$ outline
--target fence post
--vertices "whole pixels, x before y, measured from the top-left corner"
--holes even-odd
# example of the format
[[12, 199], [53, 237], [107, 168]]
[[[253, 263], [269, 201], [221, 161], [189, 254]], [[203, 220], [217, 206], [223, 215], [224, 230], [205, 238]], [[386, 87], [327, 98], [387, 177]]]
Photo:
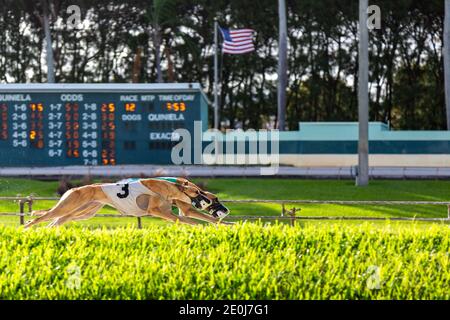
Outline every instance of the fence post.
[[20, 225], [24, 225], [24, 206], [25, 202], [24, 199], [20, 199], [22, 200], [19, 200], [19, 204], [20, 212], [19, 216], [20, 218]]
[[450, 205], [448, 205], [448, 220], [450, 220]]
[[292, 209], [291, 220], [291, 226], [295, 226], [296, 209], [295, 207]]
[[285, 215], [285, 204], [284, 203], [280, 204], [282, 205], [282, 209], [281, 216], [284, 217]]
[[32, 196], [30, 196], [27, 198], [28, 212], [31, 216], [33, 201]]
[[138, 229], [142, 229], [142, 224], [141, 217], [137, 217], [138, 227]]

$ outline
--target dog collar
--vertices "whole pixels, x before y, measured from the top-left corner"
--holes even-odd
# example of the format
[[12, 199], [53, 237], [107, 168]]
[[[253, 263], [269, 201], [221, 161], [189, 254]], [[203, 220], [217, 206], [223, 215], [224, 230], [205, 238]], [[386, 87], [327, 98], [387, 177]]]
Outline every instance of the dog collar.
[[152, 178], [155, 179], [165, 181], [177, 184], [179, 184], [177, 180], [177, 178], [173, 177], [154, 177], [156, 178]]

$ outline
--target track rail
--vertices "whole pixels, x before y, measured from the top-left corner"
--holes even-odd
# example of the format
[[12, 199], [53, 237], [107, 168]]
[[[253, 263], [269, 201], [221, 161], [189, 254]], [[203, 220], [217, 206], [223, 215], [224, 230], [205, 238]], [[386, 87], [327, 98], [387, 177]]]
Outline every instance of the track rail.
[[[390, 200], [386, 201], [378, 200], [351, 201], [347, 200], [283, 200], [251, 199], [245, 199], [233, 200], [223, 200], [224, 203], [269, 203], [281, 205], [281, 216], [268, 216], [250, 215], [228, 216], [226, 220], [289, 220], [293, 226], [296, 220], [356, 220], [379, 221], [389, 220], [398, 221], [418, 221], [441, 222], [450, 222], [450, 201], [394, 201]], [[286, 211], [285, 204], [325, 204], [348, 205], [422, 205], [447, 206], [449, 215], [445, 218], [428, 218], [406, 217], [376, 217], [354, 216], [300, 216], [296, 213], [300, 210], [296, 208]], [[0, 216], [20, 216], [20, 224], [24, 224], [25, 210], [25, 203], [28, 207], [28, 213], [31, 213], [32, 207], [34, 201], [52, 200], [58, 200], [61, 198], [53, 197], [15, 196], [17, 197], [0, 197], [0, 201], [13, 201], [19, 204], [19, 213], [9, 212], [0, 213]], [[143, 227], [141, 217], [137, 217], [132, 215], [110, 214], [99, 214], [95, 217], [114, 217], [118, 218], [129, 217], [133, 217], [137, 218], [139, 228]]]
[[[262, 199], [230, 199], [228, 200], [221, 200], [221, 202], [228, 203], [262, 203], [285, 204], [327, 204], [350, 205], [443, 205], [450, 206], [450, 201], [415, 201], [393, 200], [363, 200], [359, 201], [347, 200], [297, 200], [280, 200], [276, 199], [272, 200]], [[14, 201], [27, 200], [31, 200], [35, 201], [42, 200], [59, 200], [59, 197], [50, 197], [19, 196], [15, 197], [0, 197], [0, 200], [10, 200]]]

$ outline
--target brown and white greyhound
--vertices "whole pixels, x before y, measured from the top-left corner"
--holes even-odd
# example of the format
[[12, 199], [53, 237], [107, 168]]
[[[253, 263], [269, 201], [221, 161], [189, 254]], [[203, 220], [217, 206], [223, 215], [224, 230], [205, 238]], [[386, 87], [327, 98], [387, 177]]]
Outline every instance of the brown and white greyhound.
[[[160, 177], [145, 179], [130, 179], [108, 184], [100, 183], [88, 185], [68, 190], [54, 207], [48, 210], [35, 211], [31, 214], [40, 216], [27, 222], [25, 229], [42, 222], [52, 221], [48, 226], [57, 226], [70, 221], [84, 220], [92, 217], [105, 205], [113, 206], [123, 214], [135, 216], [150, 216], [157, 217], [174, 222], [178, 221], [187, 224], [197, 224], [196, 219], [218, 224], [230, 211], [221, 204], [215, 195], [202, 189], [193, 183], [183, 178]], [[179, 210], [179, 216], [172, 213], [172, 206], [176, 206]], [[206, 213], [198, 210], [209, 212]]]

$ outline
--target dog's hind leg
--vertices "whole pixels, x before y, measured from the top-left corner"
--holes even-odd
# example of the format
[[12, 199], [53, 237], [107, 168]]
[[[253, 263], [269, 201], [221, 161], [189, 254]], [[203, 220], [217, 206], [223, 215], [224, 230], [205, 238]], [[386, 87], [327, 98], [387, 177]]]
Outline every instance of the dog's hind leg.
[[86, 205], [93, 200], [97, 200], [98, 199], [93, 199], [96, 195], [96, 190], [97, 186], [85, 186], [67, 191], [54, 207], [41, 216], [31, 221], [27, 222], [24, 228], [28, 228], [38, 223], [44, 222], [68, 215], [69, 215], [76, 210]]
[[55, 205], [54, 207], [50, 209], [40, 210], [36, 210], [31, 212], [31, 216], [42, 216], [50, 211], [55, 209], [63, 202], [69, 197], [72, 196], [73, 199], [72, 193], [73, 193], [75, 189], [71, 189], [69, 190], [63, 194], [63, 195]]
[[56, 226], [59, 220], [63, 218], [61, 217], [62, 218], [57, 218], [55, 219], [47, 226], [48, 228]]
[[94, 216], [104, 205], [104, 204], [97, 202], [91, 202], [81, 207], [77, 210], [69, 215], [64, 216], [56, 219], [50, 224], [47, 226], [52, 227], [59, 226], [65, 223], [72, 221], [86, 220]]
[[71, 215], [73, 221], [85, 220], [90, 218], [94, 216], [102, 207], [103, 209], [104, 204], [99, 202], [91, 202], [85, 209], [80, 212], [77, 212]]
[[38, 210], [32, 211], [30, 215], [33, 216], [41, 216], [47, 213], [50, 209], [45, 209], [47, 210]]

